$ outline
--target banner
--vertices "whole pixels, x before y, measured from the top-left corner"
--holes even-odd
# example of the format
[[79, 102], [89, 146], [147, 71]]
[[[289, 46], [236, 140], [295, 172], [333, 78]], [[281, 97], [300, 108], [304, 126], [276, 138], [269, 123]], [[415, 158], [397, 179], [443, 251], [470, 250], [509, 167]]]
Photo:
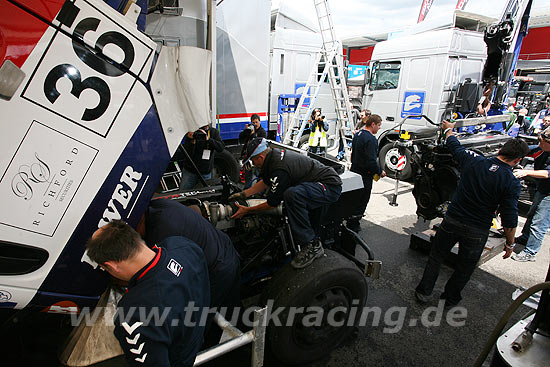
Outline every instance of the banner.
[[417, 23], [419, 23], [423, 21], [428, 13], [430, 9], [433, 2], [433, 0], [423, 0], [420, 10], [420, 11]]
[[463, 10], [468, 1], [469, 0], [458, 0], [456, 7], [457, 10]]

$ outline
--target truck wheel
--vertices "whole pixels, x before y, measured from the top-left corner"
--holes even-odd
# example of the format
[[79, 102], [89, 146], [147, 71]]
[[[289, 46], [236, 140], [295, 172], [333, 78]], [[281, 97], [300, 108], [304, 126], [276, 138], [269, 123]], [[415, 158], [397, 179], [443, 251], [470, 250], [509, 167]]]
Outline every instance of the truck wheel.
[[326, 355], [343, 341], [353, 332], [355, 324], [359, 319], [367, 297], [367, 283], [364, 275], [353, 263], [334, 251], [325, 250], [326, 255], [304, 269], [297, 270], [287, 264], [276, 273], [263, 295], [265, 301], [273, 298], [273, 314], [281, 306], [283, 310], [279, 315], [280, 325], [275, 324], [276, 320], [272, 319], [267, 332], [267, 342], [274, 356], [285, 364], [295, 365], [307, 363]]
[[[381, 148], [379, 155], [379, 162], [380, 166], [386, 173], [390, 177], [395, 178], [396, 176], [398, 160], [400, 156], [400, 154], [397, 147], [393, 145], [393, 142], [389, 142]], [[400, 180], [407, 180], [412, 177], [411, 153], [409, 149], [405, 147], [405, 165], [404, 169], [400, 172], [399, 177]]]
[[234, 182], [239, 182], [239, 176], [240, 166], [238, 162], [232, 154], [228, 150], [224, 150], [221, 152], [215, 152], [214, 159], [214, 166], [212, 172], [212, 178], [220, 177], [226, 175]]
[[302, 150], [307, 151], [309, 150], [309, 134], [303, 134], [299, 141], [298, 148]]

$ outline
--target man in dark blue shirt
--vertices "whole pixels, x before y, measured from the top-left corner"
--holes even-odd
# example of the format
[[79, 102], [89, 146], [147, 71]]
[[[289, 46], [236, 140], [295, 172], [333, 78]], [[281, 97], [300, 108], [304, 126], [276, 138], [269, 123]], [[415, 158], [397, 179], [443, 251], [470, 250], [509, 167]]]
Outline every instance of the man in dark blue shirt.
[[[291, 263], [293, 267], [298, 269], [308, 266], [317, 258], [325, 254], [317, 232], [323, 212], [332, 203], [336, 202], [341, 194], [342, 186], [342, 181], [334, 169], [308, 157], [291, 150], [268, 147], [267, 140], [260, 138], [256, 138], [249, 143], [247, 149], [247, 157], [256, 167], [260, 168], [260, 180], [251, 187], [239, 193], [233, 195], [228, 199], [245, 199], [254, 194], [266, 191], [267, 202], [251, 207], [236, 204], [239, 209], [231, 218], [239, 218], [247, 214], [274, 208], [284, 201], [290, 226], [294, 237], [302, 249], [294, 258]], [[313, 224], [311, 218], [315, 219]]]
[[443, 120], [442, 126], [447, 139], [446, 143], [454, 158], [460, 165], [461, 173], [460, 182], [445, 216], [433, 240], [431, 251], [422, 279], [416, 289], [415, 295], [418, 301], [424, 303], [428, 301], [438, 277], [441, 264], [456, 243], [459, 243], [458, 260], [453, 274], [446, 284], [445, 289], [440, 298], [444, 299], [447, 307], [460, 303], [462, 290], [469, 280], [483, 251], [495, 213], [499, 212], [502, 220], [506, 241], [504, 258], [508, 258], [512, 253], [518, 213], [517, 206], [520, 190], [520, 182], [513, 174], [512, 169], [528, 152], [528, 146], [524, 141], [517, 139], [510, 139], [500, 150], [497, 157], [487, 158], [465, 150], [454, 135], [452, 130], [456, 124]]
[[515, 176], [519, 178], [529, 176], [536, 179], [537, 189], [530, 209], [527, 216], [527, 220], [522, 230], [522, 235], [517, 238], [515, 242], [526, 246], [520, 253], [512, 255], [512, 259], [521, 262], [532, 261], [536, 261], [536, 255], [542, 246], [542, 242], [546, 233], [550, 227], [550, 129], [546, 128], [539, 136], [539, 145], [532, 147], [530, 153], [536, 155], [534, 166], [534, 170], [518, 170], [514, 172]]
[[378, 142], [375, 136], [379, 131], [382, 121], [381, 117], [376, 114], [372, 114], [364, 121], [361, 129], [354, 135], [352, 143], [351, 166], [351, 171], [361, 175], [363, 183], [363, 188], [361, 197], [354, 212], [355, 218], [348, 220], [347, 227], [358, 233], [361, 229], [359, 221], [363, 215], [369, 202], [372, 188], [373, 176], [377, 174], [383, 178], [386, 174], [380, 167], [378, 163]]
[[204, 327], [203, 314], [207, 314], [210, 301], [207, 265], [204, 255], [198, 245], [183, 237], [171, 237], [162, 241], [152, 249], [147, 246], [138, 233], [123, 221], [114, 220], [97, 230], [87, 244], [88, 256], [114, 277], [128, 282], [128, 289], [119, 302], [117, 313], [114, 320], [115, 326], [114, 333], [124, 351], [128, 366], [170, 366], [191, 367], [203, 341]]
[[142, 235], [146, 243], [151, 247], [169, 237], [176, 236], [182, 236], [191, 240], [201, 248], [207, 261], [210, 282], [211, 306], [218, 308], [223, 306], [232, 308], [240, 305], [240, 263], [238, 255], [228, 235], [217, 229], [208, 221], [192, 209], [176, 201], [167, 199], [157, 199], [151, 201], [137, 228], [138, 232]]

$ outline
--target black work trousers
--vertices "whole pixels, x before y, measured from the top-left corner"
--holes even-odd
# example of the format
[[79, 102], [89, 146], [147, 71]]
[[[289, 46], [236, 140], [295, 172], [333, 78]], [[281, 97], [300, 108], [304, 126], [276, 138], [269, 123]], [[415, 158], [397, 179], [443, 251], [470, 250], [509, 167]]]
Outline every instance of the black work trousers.
[[452, 305], [458, 304], [462, 298], [461, 292], [469, 280], [478, 263], [488, 237], [489, 229], [485, 230], [462, 224], [462, 223], [447, 216], [440, 225], [433, 240], [430, 255], [424, 271], [423, 276], [416, 290], [423, 295], [430, 295], [432, 292], [439, 275], [441, 263], [443, 262], [457, 242], [459, 243], [458, 258], [456, 264], [455, 270], [450, 278], [446, 283], [444, 292], [441, 296], [448, 303]]

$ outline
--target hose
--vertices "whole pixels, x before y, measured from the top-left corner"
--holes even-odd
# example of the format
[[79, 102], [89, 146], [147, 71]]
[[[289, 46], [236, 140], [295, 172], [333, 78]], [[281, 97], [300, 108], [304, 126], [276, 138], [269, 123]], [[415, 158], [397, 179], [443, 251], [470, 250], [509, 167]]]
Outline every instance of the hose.
[[535, 293], [545, 289], [550, 289], [550, 281], [537, 284], [524, 291], [520, 296], [513, 301], [506, 311], [502, 316], [498, 323], [495, 327], [491, 335], [484, 348], [476, 360], [474, 364], [475, 367], [481, 367], [498, 338], [501, 334], [504, 328], [512, 315], [519, 307], [528, 298]]

